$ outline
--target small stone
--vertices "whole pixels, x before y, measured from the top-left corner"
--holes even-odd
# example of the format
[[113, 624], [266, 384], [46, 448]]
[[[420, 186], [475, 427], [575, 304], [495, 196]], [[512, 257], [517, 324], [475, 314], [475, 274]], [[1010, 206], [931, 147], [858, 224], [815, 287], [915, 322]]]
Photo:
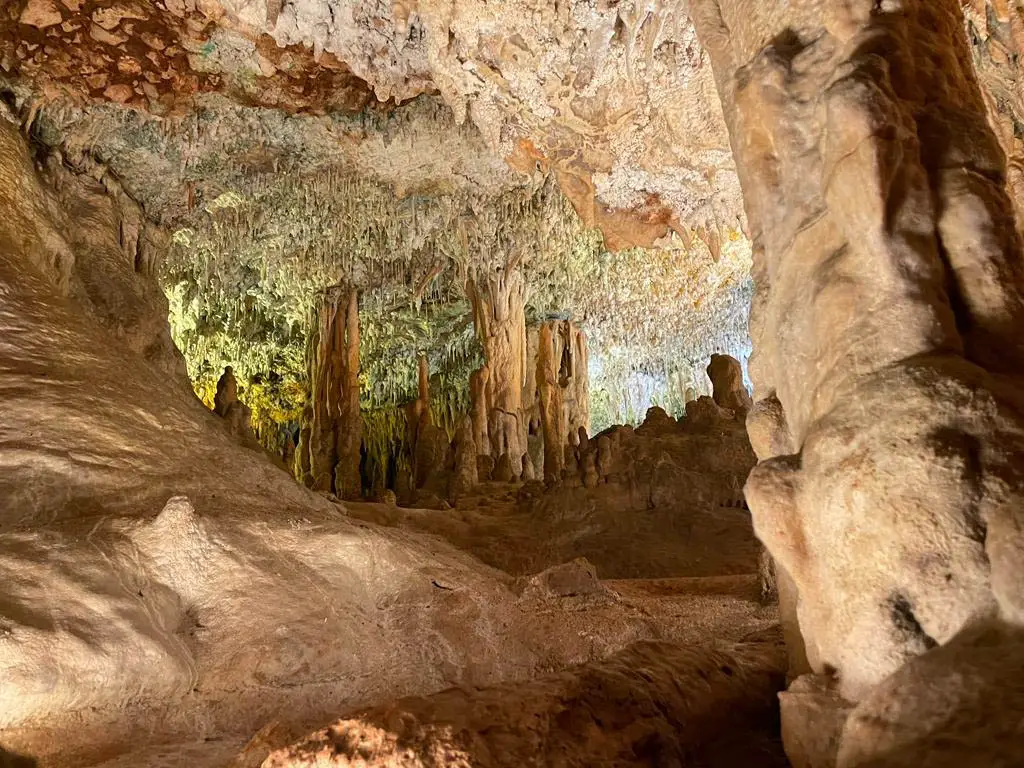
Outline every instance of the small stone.
[[580, 557], [570, 562], [551, 567], [529, 578], [523, 594], [527, 597], [546, 599], [554, 598], [603, 595], [607, 592], [598, 579], [596, 568], [585, 558]]
[[113, 102], [121, 104], [127, 103], [133, 96], [133, 92], [130, 86], [122, 84], [116, 84], [107, 87], [104, 91], [104, 97]]
[[256, 55], [257, 64], [263, 76], [268, 77], [272, 77], [276, 74], [277, 70], [273, 63], [270, 60], [258, 53]]
[[145, 32], [140, 33], [139, 37], [145, 45], [157, 51], [163, 51], [167, 45], [158, 36], [152, 33], [143, 31]]
[[108, 77], [106, 73], [97, 73], [85, 77], [85, 81], [91, 90], [97, 90], [105, 88], [108, 81]]
[[116, 28], [125, 19], [145, 20], [147, 18], [145, 14], [126, 5], [122, 4], [107, 8], [96, 9], [92, 14], [92, 19], [94, 23], [106, 30], [110, 31]]
[[60, 12], [51, 0], [30, 0], [20, 15], [19, 22], [23, 24], [41, 29], [62, 23], [63, 18]]
[[111, 46], [118, 46], [127, 41], [127, 37], [112, 33], [93, 23], [90, 27], [90, 37], [98, 42], [104, 43]]
[[117, 66], [118, 69], [121, 73], [131, 75], [138, 75], [142, 73], [142, 68], [138, 61], [129, 56], [123, 56], [118, 59]]

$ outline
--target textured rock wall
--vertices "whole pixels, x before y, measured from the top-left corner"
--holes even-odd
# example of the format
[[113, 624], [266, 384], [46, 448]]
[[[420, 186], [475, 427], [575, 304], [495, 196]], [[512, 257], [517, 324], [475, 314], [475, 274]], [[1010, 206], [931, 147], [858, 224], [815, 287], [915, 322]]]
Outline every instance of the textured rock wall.
[[100, 0], [86, 0], [68, 5], [49, 0], [15, 0], [0, 19], [0, 58], [5, 70], [34, 82], [39, 90], [127, 104], [164, 114], [181, 110], [194, 95], [217, 91], [241, 102], [295, 111], [358, 110], [372, 100], [403, 103], [421, 94], [439, 94], [460, 123], [472, 122], [492, 151], [527, 176], [552, 170], [588, 226], [601, 226], [612, 248], [653, 243], [665, 237], [686, 243], [698, 237], [716, 254], [724, 237], [740, 228], [739, 192], [711, 76], [684, 8], [677, 3], [514, 2], [410, 2], [365, 4], [351, 0], [183, 0], [157, 5], [128, 0], [112, 8]]
[[1024, 481], [1013, 457], [1024, 447], [1018, 394], [1007, 386], [1023, 371], [1024, 263], [1005, 184], [1005, 159], [988, 124], [966, 43], [959, 4], [951, 0], [766, 4], [731, 0], [692, 2], [698, 30], [714, 65], [744, 192], [758, 283], [750, 326], [756, 351], [750, 365], [756, 401], [748, 423], [760, 461], [745, 488], [758, 534], [797, 586], [799, 622], [813, 669], [836, 673], [843, 693], [855, 701], [910, 659], [947, 642], [981, 616], [998, 614], [1011, 623], [1024, 621], [1024, 543], [1020, 510]]
[[[171, 340], [167, 324], [167, 300], [151, 276], [160, 253], [167, 243], [167, 232], [147, 219], [141, 207], [125, 192], [119, 180], [102, 165], [79, 158], [76, 163], [67, 162], [56, 150], [43, 156], [40, 169], [42, 184], [31, 185], [10, 177], [0, 200], [10, 211], [8, 224], [17, 234], [19, 241], [65, 294], [77, 301], [124, 344], [181, 382], [186, 381], [183, 359]], [[16, 123], [8, 122], [6, 108], [0, 114], [0, 128], [7, 133], [1, 149], [6, 168], [35, 178], [37, 173], [35, 160], [23, 142], [16, 140]]]

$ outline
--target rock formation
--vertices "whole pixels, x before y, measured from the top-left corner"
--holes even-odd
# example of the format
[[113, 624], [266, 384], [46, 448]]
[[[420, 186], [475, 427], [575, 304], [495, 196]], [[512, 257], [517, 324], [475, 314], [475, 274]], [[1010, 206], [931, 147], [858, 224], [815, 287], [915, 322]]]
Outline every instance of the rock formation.
[[476, 486], [479, 480], [478, 474], [476, 442], [474, 438], [473, 422], [470, 416], [465, 416], [456, 437], [455, 446], [455, 460], [454, 467], [450, 482], [448, 497], [451, 502], [457, 502], [460, 497]]
[[[5, 373], [0, 401], [0, 513], [0, 573], [4, 585], [0, 655], [8, 700], [0, 718], [4, 761], [19, 753], [48, 766], [85, 766], [109, 761], [148, 766], [183, 758], [200, 767], [229, 764], [237, 747], [272, 720], [282, 721], [281, 731], [301, 733], [368, 702], [425, 694], [457, 684], [491, 686], [503, 680], [523, 680], [609, 657], [641, 639], [690, 632], [700, 608], [649, 595], [545, 597], [543, 610], [511, 590], [513, 580], [439, 540], [353, 520], [336, 505], [298, 485], [265, 457], [236, 445], [196, 397], [141, 351], [122, 344], [94, 304], [68, 296], [68, 274], [75, 269], [77, 252], [59, 241], [55, 206], [17, 129], [0, 120], [0, 201], [8, 215], [0, 217], [0, 362]], [[726, 651], [737, 675], [720, 669], [725, 656], [679, 650], [740, 698], [752, 693], [759, 707], [773, 700], [779, 665], [761, 656], [768, 642], [746, 664]], [[771, 623], [772, 616], [725, 604], [701, 629], [734, 641]], [[648, 656], [631, 651], [600, 679], [627, 679], [644, 691]], [[702, 711], [717, 701], [695, 690], [691, 709]], [[342, 312], [354, 306], [349, 293], [340, 303]], [[596, 673], [569, 673], [565, 681]]]
[[238, 401], [238, 392], [237, 381], [234, 375], [232, 367], [227, 366], [217, 383], [216, 392], [214, 402], [214, 411], [218, 416], [225, 417], [231, 406]]
[[683, 764], [684, 760], [707, 765], [771, 765], [763, 747], [772, 708], [771, 697], [781, 677], [781, 661], [773, 650], [751, 644], [693, 649], [662, 642], [637, 644], [608, 659], [574, 670], [523, 683], [513, 683], [482, 689], [455, 688], [432, 696], [405, 699], [343, 719], [286, 749], [273, 753], [264, 764], [269, 768], [306, 768], [336, 766], [449, 765], [490, 767], [531, 765], [598, 766], [639, 766]]
[[309, 474], [301, 479], [312, 489], [334, 493], [343, 498], [358, 498], [362, 493], [362, 481], [360, 472], [362, 423], [359, 398], [359, 319], [357, 290], [338, 290], [328, 291], [319, 311], [319, 332], [311, 341], [308, 353], [311, 394], [307, 445], [300, 441], [299, 452], [309, 454]]
[[[745, 652], [628, 645], [648, 637], [725, 633], [774, 620], [774, 606], [757, 603], [755, 567], [778, 600], [792, 686], [781, 698], [782, 735], [794, 766], [1017, 764], [1024, 671], [1024, 389], [1024, 90], [1024, 6], [1003, 0], [690, 0], [684, 3], [482, 0], [364, 3], [348, 0], [7, 0], [0, 12], [0, 666], [5, 684], [0, 743], [62, 768], [116, 756], [117, 764], [154, 765], [154, 738], [188, 741], [175, 760], [215, 765], [250, 733], [298, 735], [348, 710], [363, 713], [275, 760], [654, 763], [712, 760], [699, 738], [738, 710]], [[253, 416], [265, 443], [298, 432], [296, 484], [248, 446]], [[712, 356], [713, 397], [699, 396], [708, 352], [745, 350], [750, 291], [751, 399], [735, 358]], [[630, 385], [594, 391], [595, 437], [589, 438], [588, 354], [596, 377], [615, 374]], [[359, 356], [370, 333], [411, 340], [398, 355]], [[703, 709], [673, 682], [696, 675], [715, 693]], [[206, 398], [227, 364], [248, 384], [243, 405], [230, 367], [220, 379], [211, 416], [187, 385]], [[628, 421], [655, 402], [641, 426], [608, 428], [625, 398]], [[781, 682], [777, 663], [754, 687], [762, 704]], [[368, 360], [394, 359], [394, 376], [365, 377]], [[432, 507], [431, 511], [361, 502], [365, 483], [374, 498]], [[374, 397], [374, 434], [365, 433], [360, 396]]]
[[796, 610], [811, 668], [836, 676], [843, 697], [862, 701], [887, 677], [991, 615], [1016, 626], [1024, 620], [1022, 478], [1014, 457], [1024, 446], [1019, 397], [1005, 386], [1021, 373], [1024, 263], [1005, 184], [1005, 159], [990, 129], [963, 33], [961, 7], [955, 0], [893, 3], [791, 3], [785, 8], [736, 0], [702, 0], [691, 4], [699, 34], [711, 57], [738, 165], [754, 250], [757, 291], [752, 312], [754, 407], [749, 418], [760, 461], [745, 489], [758, 533], [798, 592]]
[[526, 365], [526, 336], [523, 275], [519, 267], [513, 264], [495, 269], [491, 274], [467, 282], [467, 291], [472, 303], [474, 325], [484, 350], [487, 372], [478, 374], [475, 384], [473, 409], [478, 439], [478, 454], [492, 456], [496, 465], [508, 465], [502, 474], [516, 479], [522, 475], [522, 457], [527, 449], [527, 427], [522, 399]]
[[713, 354], [707, 369], [707, 373], [712, 382], [713, 390], [713, 399], [719, 406], [734, 411], [739, 417], [744, 417], [752, 405], [752, 401], [743, 381], [742, 368], [737, 360], [727, 355]]
[[578, 444], [580, 431], [585, 435], [589, 425], [588, 357], [585, 334], [569, 321], [545, 321], [537, 328], [535, 396], [529, 382], [526, 388], [528, 398], [537, 400], [542, 432], [543, 456], [543, 478], [550, 483], [558, 481], [565, 470], [565, 450]]
[[[261, 447], [252, 428], [252, 411], [247, 405], [238, 399], [238, 386], [232, 368], [228, 365], [218, 381], [214, 401], [214, 413], [223, 418], [229, 433], [245, 445], [252, 448]], [[286, 461], [286, 467], [290, 463]]]

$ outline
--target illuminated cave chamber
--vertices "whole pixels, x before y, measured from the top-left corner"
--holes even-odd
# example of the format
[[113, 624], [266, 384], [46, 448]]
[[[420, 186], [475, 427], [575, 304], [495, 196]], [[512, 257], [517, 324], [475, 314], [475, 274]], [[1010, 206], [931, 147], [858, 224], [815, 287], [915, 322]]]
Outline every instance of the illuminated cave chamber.
[[184, 768], [425, 765], [736, 766], [838, 768], [1023, 765], [1024, 615], [1022, 348], [1024, 273], [1019, 218], [1024, 127], [1019, 71], [1024, 11], [1004, 0], [691, 0], [687, 3], [290, 0], [9, 0], [0, 7], [0, 765]]
[[308, 487], [348, 499], [375, 498], [393, 491], [402, 505], [452, 503], [458, 489], [489, 481], [561, 480], [569, 453], [579, 448], [581, 429], [589, 436], [621, 423], [639, 424], [652, 405], [682, 418], [687, 401], [712, 391], [704, 370], [713, 351], [745, 358], [748, 251], [740, 239], [714, 257], [696, 237], [687, 248], [677, 236], [659, 247], [609, 251], [599, 230], [586, 227], [551, 177], [494, 192], [421, 188], [397, 197], [392, 186], [335, 166], [289, 176], [256, 175], [244, 167], [232, 190], [221, 191], [176, 222], [164, 283], [171, 301], [171, 324], [198, 393], [211, 405], [221, 372], [230, 365], [251, 414], [256, 437]]

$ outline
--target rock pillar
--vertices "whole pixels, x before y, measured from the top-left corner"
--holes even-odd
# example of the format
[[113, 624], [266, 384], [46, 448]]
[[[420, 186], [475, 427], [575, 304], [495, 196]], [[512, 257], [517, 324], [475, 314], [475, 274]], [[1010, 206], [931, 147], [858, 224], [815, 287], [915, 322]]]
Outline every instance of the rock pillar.
[[[362, 431], [359, 397], [359, 335], [358, 294], [355, 289], [330, 289], [320, 309], [317, 331], [311, 338], [308, 350], [311, 390], [308, 448], [300, 441], [300, 447], [309, 451], [309, 471], [303, 478], [307, 485], [317, 490], [333, 492], [343, 498], [358, 498], [362, 491], [360, 470]], [[305, 459], [301, 458], [300, 465], [305, 466]]]
[[796, 612], [812, 669], [836, 675], [842, 695], [855, 702], [914, 657], [947, 642], [984, 615], [1024, 624], [1024, 473], [1015, 458], [1024, 450], [1024, 427], [1018, 386], [1024, 365], [1024, 262], [1005, 185], [1005, 159], [986, 121], [963, 30], [959, 0], [793, 0], [787, 4], [728, 0], [692, 0], [690, 9], [715, 73], [743, 190], [754, 255], [755, 296], [752, 311], [754, 405], [747, 424], [760, 460], [745, 488], [757, 532], [796, 590]]
[[472, 305], [474, 325], [484, 350], [486, 372], [482, 372], [470, 383], [473, 399], [473, 425], [479, 441], [478, 454], [493, 456], [496, 466], [506, 454], [513, 478], [518, 478], [522, 473], [522, 457], [527, 449], [527, 424], [522, 401], [526, 364], [525, 288], [521, 270], [512, 268], [467, 281], [467, 291]]
[[546, 321], [539, 326], [536, 362], [536, 382], [544, 445], [544, 477], [549, 483], [560, 479], [565, 468], [566, 447], [575, 447], [580, 442], [581, 428], [584, 436], [589, 428], [589, 386], [586, 338], [582, 331], [570, 321]]
[[742, 368], [738, 360], [728, 355], [712, 354], [706, 371], [713, 385], [713, 399], [720, 407], [732, 410], [739, 416], [745, 416], [752, 404], [750, 396], [743, 382]]
[[541, 422], [543, 431], [544, 457], [543, 473], [545, 481], [551, 483], [559, 481], [565, 465], [564, 458], [564, 448], [568, 441], [568, 430], [563, 405], [562, 393], [558, 380], [558, 365], [551, 323], [544, 323], [540, 326], [537, 359], [537, 384], [539, 392]]

